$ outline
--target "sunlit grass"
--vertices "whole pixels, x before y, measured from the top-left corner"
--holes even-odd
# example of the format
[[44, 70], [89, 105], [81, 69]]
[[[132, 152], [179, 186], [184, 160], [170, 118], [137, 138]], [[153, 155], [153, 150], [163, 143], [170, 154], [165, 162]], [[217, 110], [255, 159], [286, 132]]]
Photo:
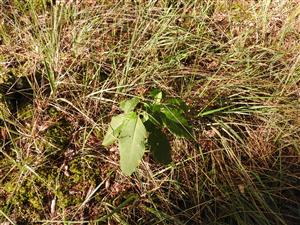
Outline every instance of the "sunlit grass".
[[[300, 129], [300, 61], [299, 22], [300, 7], [298, 1], [229, 1], [225, 0], [209, 1], [128, 1], [88, 1], [66, 4], [43, 0], [17, 1], [0, 1], [0, 222], [15, 224], [131, 224], [296, 224], [300, 221], [299, 203], [300, 183], [299, 179]], [[117, 147], [104, 148], [101, 143], [111, 118], [119, 113], [119, 101], [135, 96], [147, 100], [151, 88], [159, 88], [169, 95], [182, 98], [190, 107], [187, 117], [193, 126], [195, 141], [188, 141], [170, 136], [173, 162], [167, 166], [158, 165], [147, 152], [137, 172], [131, 177], [124, 176], [119, 169], [119, 155]]]

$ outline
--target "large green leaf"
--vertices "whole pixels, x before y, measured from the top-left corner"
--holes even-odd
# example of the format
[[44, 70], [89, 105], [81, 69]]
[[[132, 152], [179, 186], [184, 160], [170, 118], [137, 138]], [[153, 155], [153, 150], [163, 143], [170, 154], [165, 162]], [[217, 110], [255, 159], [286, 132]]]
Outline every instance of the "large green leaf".
[[155, 103], [160, 103], [162, 101], [163, 95], [162, 91], [158, 89], [153, 89], [150, 94], [153, 98]]
[[175, 108], [169, 107], [163, 107], [162, 109], [161, 107], [161, 112], [165, 114], [166, 117], [170, 120], [174, 122], [182, 125], [188, 127], [189, 125], [187, 120], [181, 110]]
[[160, 117], [161, 112], [160, 112], [162, 105], [158, 104], [150, 104], [144, 103], [144, 105], [145, 109], [149, 116], [150, 117], [148, 117], [151, 122], [157, 126], [161, 126], [162, 124], [161, 115]]
[[191, 128], [188, 126], [184, 126], [183, 124], [176, 122], [176, 121], [169, 118], [165, 115], [163, 113], [162, 118], [163, 122], [166, 127], [167, 127], [170, 132], [179, 137], [183, 137], [188, 139], [192, 139]]
[[141, 160], [145, 150], [145, 143], [147, 135], [147, 132], [143, 123], [139, 117], [135, 112], [132, 112], [126, 115], [127, 119], [122, 127], [122, 129], [119, 137], [120, 159], [120, 163], [121, 169], [124, 174], [129, 176], [135, 171], [139, 164]]
[[106, 134], [103, 140], [102, 145], [107, 146], [108, 146], [114, 143], [120, 134], [120, 133], [122, 129], [122, 124], [123, 126], [125, 119], [126, 121], [126, 116], [123, 114], [121, 114], [113, 117], [109, 126]]
[[170, 132], [179, 137], [184, 137], [190, 139], [192, 138], [191, 129], [187, 120], [181, 111], [177, 109], [169, 107], [164, 107], [161, 109], [162, 115], [161, 113], [161, 117], [165, 126], [169, 129]]
[[167, 102], [169, 105], [174, 106], [175, 106], [183, 111], [187, 111], [188, 109], [188, 107], [186, 103], [181, 99], [177, 97], [169, 99], [168, 98]]
[[153, 155], [155, 160], [163, 164], [167, 164], [171, 162], [172, 161], [171, 156], [171, 148], [168, 140], [166, 136], [161, 130], [156, 128], [157, 127], [152, 126], [148, 129], [149, 126], [146, 126], [148, 131], [149, 131], [148, 143], [151, 151]]
[[120, 103], [120, 109], [124, 111], [125, 113], [129, 113], [129, 112], [133, 111], [140, 101], [139, 99], [135, 97], [136, 98], [133, 98], [129, 100], [125, 100]]

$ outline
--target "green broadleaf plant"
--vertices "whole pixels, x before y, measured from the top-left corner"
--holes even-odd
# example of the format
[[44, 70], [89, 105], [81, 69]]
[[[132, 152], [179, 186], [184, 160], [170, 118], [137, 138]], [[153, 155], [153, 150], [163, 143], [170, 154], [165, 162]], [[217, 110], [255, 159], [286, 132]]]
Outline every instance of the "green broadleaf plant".
[[107, 131], [102, 143], [104, 146], [108, 146], [116, 142], [118, 143], [120, 154], [120, 166], [123, 173], [129, 176], [135, 171], [143, 157], [147, 145], [155, 160], [163, 164], [167, 164], [171, 162], [171, 147], [167, 137], [163, 130], [165, 127], [171, 133], [179, 137], [188, 138], [188, 139], [192, 138], [191, 129], [184, 114], [187, 108], [183, 101], [177, 98], [170, 98], [166, 99], [161, 91], [155, 88], [150, 94], [153, 100], [148, 102], [141, 102], [139, 98], [134, 98], [120, 102], [120, 108], [123, 112], [123, 113], [113, 117]]

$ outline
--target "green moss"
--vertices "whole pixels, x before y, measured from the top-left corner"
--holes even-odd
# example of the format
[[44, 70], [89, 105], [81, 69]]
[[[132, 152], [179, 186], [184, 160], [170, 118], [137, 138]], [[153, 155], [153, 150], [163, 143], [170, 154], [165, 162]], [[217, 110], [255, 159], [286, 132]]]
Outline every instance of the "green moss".
[[59, 113], [54, 107], [50, 107], [47, 111], [50, 116], [50, 117], [54, 118], [58, 116], [59, 114]]
[[31, 104], [28, 104], [23, 107], [17, 112], [18, 118], [19, 119], [24, 121], [24, 120], [32, 118], [33, 114], [33, 108]]
[[[0, 106], [3, 112], [3, 104], [5, 105], [7, 110], [11, 111], [14, 114], [21, 114], [21, 119], [28, 118], [28, 112], [33, 111], [27, 109], [32, 108], [33, 98], [33, 91], [27, 77], [22, 74], [18, 74], [17, 72], [10, 72], [0, 79], [0, 101], [1, 105]], [[29, 113], [29, 117], [33, 114]], [[22, 115], [25, 112], [26, 115]]]
[[11, 182], [5, 184], [7, 185], [4, 186], [4, 190], [8, 193], [13, 193], [16, 187], [14, 183], [13, 182], [9, 183]]
[[63, 149], [67, 146], [69, 142], [69, 138], [72, 131], [72, 127], [71, 126], [66, 120], [62, 119], [61, 120], [47, 130], [46, 134], [46, 138], [50, 141], [49, 142], [53, 144], [59, 148]]
[[12, 181], [7, 183], [4, 185], [4, 189], [10, 198], [8, 199], [2, 207], [7, 209], [11, 208], [13, 210], [18, 211], [18, 214], [20, 214], [24, 216], [24, 217], [28, 216], [32, 218], [40, 219], [42, 210], [43, 210], [44, 206], [43, 206], [35, 187], [37, 185], [39, 186], [38, 182], [34, 185], [33, 181], [26, 180], [18, 187], [13, 179]]
[[3, 100], [2, 99], [0, 94], [0, 122], [1, 120], [5, 121], [9, 117], [10, 113], [7, 106]]

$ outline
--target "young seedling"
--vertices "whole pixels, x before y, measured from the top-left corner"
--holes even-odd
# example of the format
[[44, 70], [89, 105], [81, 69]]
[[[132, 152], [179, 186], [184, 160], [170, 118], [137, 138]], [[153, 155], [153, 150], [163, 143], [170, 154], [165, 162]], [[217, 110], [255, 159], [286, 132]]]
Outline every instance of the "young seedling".
[[156, 161], [165, 164], [171, 163], [171, 148], [167, 137], [163, 131], [164, 127], [176, 136], [186, 138], [192, 138], [191, 132], [191, 128], [184, 114], [187, 109], [186, 105], [180, 98], [166, 98], [160, 90], [156, 89], [151, 92], [152, 102], [141, 102], [139, 98], [133, 98], [129, 100], [122, 101], [120, 104], [120, 108], [123, 112], [123, 113], [113, 117], [107, 131], [102, 143], [104, 146], [108, 146], [116, 142], [118, 143], [120, 154], [120, 166], [123, 173], [129, 176], [136, 170], [145, 152], [146, 146], [148, 146]]

